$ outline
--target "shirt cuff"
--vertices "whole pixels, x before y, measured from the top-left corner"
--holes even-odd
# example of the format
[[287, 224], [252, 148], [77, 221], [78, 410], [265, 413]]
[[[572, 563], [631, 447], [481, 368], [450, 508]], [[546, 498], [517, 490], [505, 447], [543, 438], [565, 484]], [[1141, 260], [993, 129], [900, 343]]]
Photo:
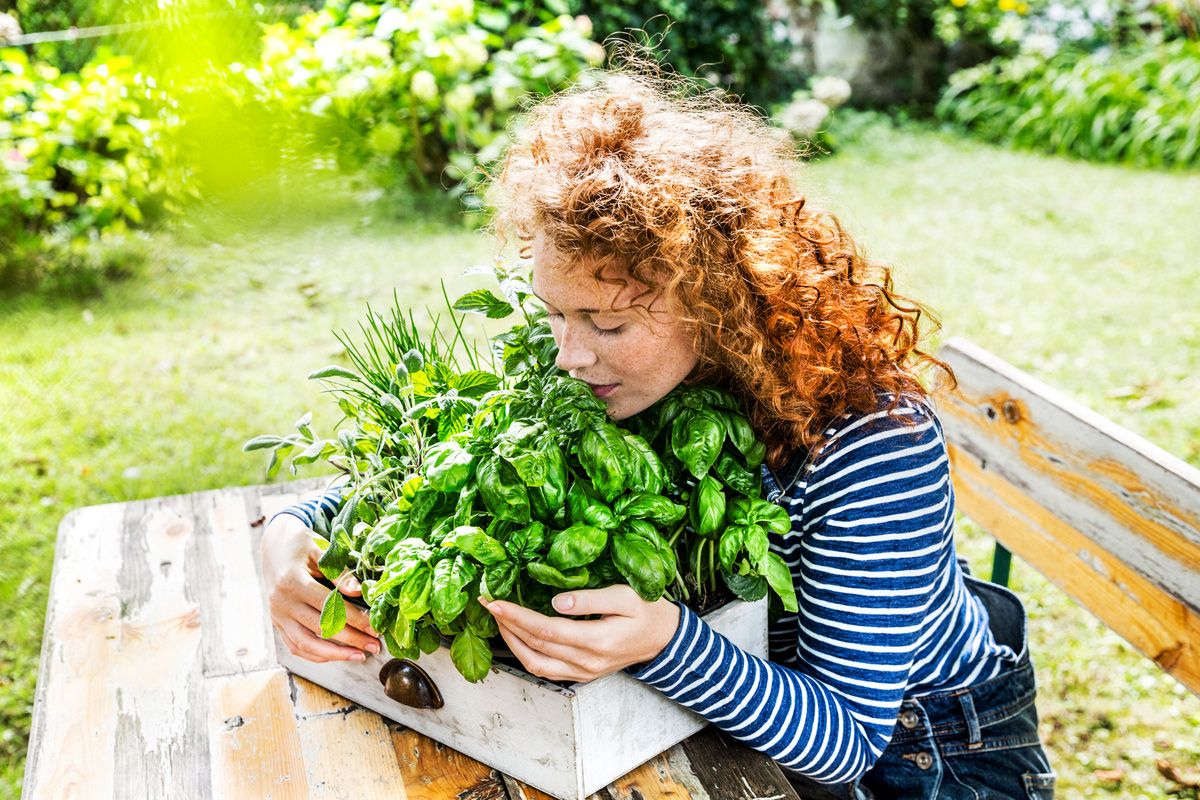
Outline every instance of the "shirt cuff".
[[691, 609], [677, 602], [680, 611], [679, 625], [673, 637], [663, 650], [651, 661], [626, 667], [624, 671], [632, 677], [660, 690], [664, 687], [672, 684], [680, 669], [688, 665], [692, 653], [700, 642], [716, 634]]

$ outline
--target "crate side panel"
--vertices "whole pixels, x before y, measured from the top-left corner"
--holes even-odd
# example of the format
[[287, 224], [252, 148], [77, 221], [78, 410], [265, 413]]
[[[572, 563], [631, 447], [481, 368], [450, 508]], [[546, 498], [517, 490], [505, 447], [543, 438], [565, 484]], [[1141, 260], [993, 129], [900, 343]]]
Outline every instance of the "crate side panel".
[[[706, 723], [702, 718], [623, 672], [578, 686], [579, 742], [584, 792], [593, 792], [656, 756], [701, 729]], [[748, 653], [767, 658], [767, 604], [764, 600], [755, 603], [733, 602], [715, 610], [703, 618], [713, 630], [725, 636]]]
[[296, 657], [281, 648], [277, 652], [282, 665], [294, 673], [503, 772], [560, 797], [574, 796], [576, 783], [575, 736], [572, 708], [573, 694], [548, 683], [524, 678], [497, 666], [480, 683], [472, 684], [463, 679], [454, 667], [446, 647], [420, 657], [419, 664], [437, 686], [445, 702], [442, 709], [415, 709], [388, 698], [379, 679], [380, 670], [391, 658], [386, 652], [363, 663], [343, 662], [312, 663]]

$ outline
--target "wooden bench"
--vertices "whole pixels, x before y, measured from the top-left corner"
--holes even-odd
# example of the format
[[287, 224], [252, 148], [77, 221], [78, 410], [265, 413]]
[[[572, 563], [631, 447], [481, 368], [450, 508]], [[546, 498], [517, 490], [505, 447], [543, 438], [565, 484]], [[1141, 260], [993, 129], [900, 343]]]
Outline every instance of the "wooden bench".
[[[279, 509], [318, 492], [326, 481], [319, 479], [279, 485], [238, 488], [77, 509], [63, 520], [58, 535], [23, 791], [25, 800], [76, 798], [228, 799], [341, 798], [356, 800], [545, 800], [546, 795], [285, 671], [277, 664], [275, 638], [266, 612], [256, 555], [263, 521]], [[799, 800], [775, 762], [708, 728], [592, 795], [597, 800], [696, 798]]]
[[1009, 553], [1015, 553], [1196, 694], [1200, 694], [1200, 472], [1138, 436], [1086, 408], [969, 342], [952, 338], [938, 353], [956, 372], [959, 393], [938, 407], [948, 441], [958, 510], [998, 539], [992, 579], [1006, 584]]

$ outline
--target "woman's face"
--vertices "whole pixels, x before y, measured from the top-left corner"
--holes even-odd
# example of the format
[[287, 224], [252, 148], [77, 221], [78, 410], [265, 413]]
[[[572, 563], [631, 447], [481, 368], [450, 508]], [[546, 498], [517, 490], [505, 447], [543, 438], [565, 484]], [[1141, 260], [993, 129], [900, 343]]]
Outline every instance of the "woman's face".
[[[677, 386], [695, 367], [697, 359], [690, 330], [682, 323], [673, 304], [662, 297], [639, 297], [647, 287], [633, 282], [626, 286], [596, 280], [593, 263], [576, 260], [556, 248], [543, 236], [536, 237], [533, 248], [533, 288], [548, 310], [551, 329], [559, 351], [556, 365], [573, 377], [589, 383], [596, 395], [605, 401], [612, 419], [622, 420], [648, 408]], [[611, 274], [618, 278], [622, 274], [615, 270]]]

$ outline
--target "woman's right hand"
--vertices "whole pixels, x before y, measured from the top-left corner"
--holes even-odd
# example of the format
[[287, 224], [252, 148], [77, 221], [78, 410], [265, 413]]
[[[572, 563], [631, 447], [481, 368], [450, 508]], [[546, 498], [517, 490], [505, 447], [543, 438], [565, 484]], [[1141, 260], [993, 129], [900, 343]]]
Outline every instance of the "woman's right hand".
[[[292, 654], [313, 662], [341, 660], [365, 661], [366, 653], [380, 653], [378, 634], [371, 627], [366, 612], [355, 604], [346, 603], [347, 625], [333, 639], [323, 639], [320, 633], [320, 614], [330, 589], [316, 580], [321, 574], [317, 564], [322, 552], [313, 538], [313, 532], [298, 518], [290, 514], [276, 516], [263, 533], [260, 545], [262, 572], [272, 623]], [[337, 582], [338, 589], [346, 596], [361, 597], [361, 587], [351, 573], [345, 572]]]

